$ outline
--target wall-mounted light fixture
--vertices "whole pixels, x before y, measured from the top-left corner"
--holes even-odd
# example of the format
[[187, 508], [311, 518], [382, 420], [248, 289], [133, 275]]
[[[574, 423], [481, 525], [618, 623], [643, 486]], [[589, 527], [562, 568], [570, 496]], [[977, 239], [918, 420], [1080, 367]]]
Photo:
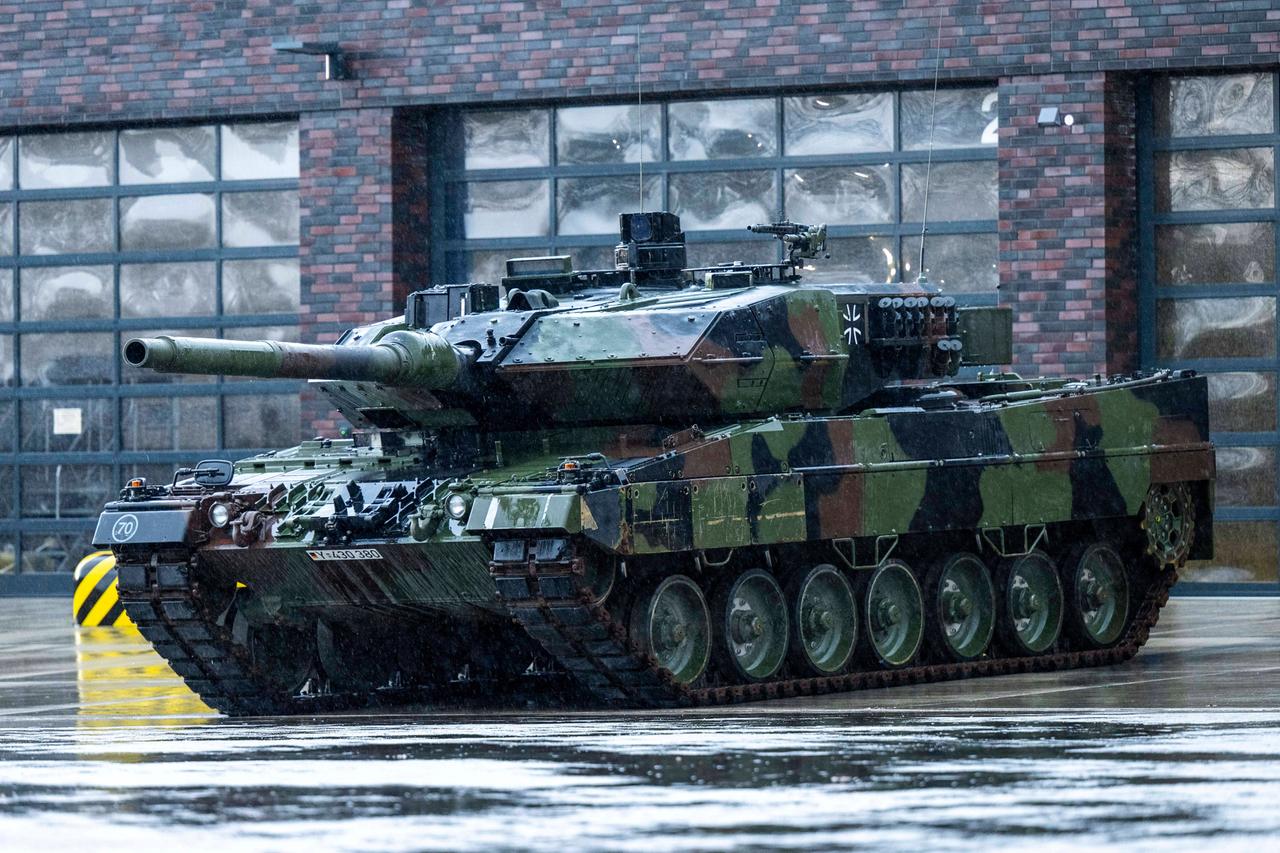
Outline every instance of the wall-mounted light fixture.
[[1058, 107], [1042, 107], [1039, 112], [1037, 120], [1038, 127], [1053, 127], [1072, 126], [1074, 123], [1074, 117], [1070, 114], [1063, 114]]
[[324, 56], [325, 80], [343, 80], [350, 79], [348, 64], [340, 45], [336, 42], [309, 42], [291, 38], [273, 40], [272, 47], [278, 52]]

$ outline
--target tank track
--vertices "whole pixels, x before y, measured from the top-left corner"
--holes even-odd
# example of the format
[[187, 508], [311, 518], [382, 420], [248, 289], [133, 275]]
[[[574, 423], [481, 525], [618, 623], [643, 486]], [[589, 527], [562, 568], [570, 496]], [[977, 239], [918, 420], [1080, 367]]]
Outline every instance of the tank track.
[[328, 711], [368, 704], [367, 698], [354, 695], [313, 695], [286, 697], [266, 686], [265, 674], [255, 665], [247, 649], [235, 641], [231, 628], [219, 617], [210, 618], [198, 584], [191, 581], [198, 558], [195, 554], [150, 552], [138, 561], [117, 560], [120, 600], [141, 633], [172, 668], [207, 705], [230, 716], [264, 716]]
[[[624, 626], [599, 599], [586, 580], [585, 559], [573, 555], [559, 560], [490, 564], [499, 596], [516, 624], [570, 677], [588, 702], [615, 707], [663, 708], [721, 705], [1005, 674], [1054, 671], [1120, 663], [1133, 657], [1147, 640], [1178, 576], [1173, 568], [1159, 572], [1137, 602], [1124, 637], [1108, 649], [863, 671], [828, 677], [786, 678], [764, 682], [703, 687], [682, 685], [630, 639]], [[320, 693], [287, 697], [271, 689], [243, 646], [235, 642], [229, 627], [210, 617], [197, 583], [191, 582], [197, 555], [155, 552], [121, 557], [118, 563], [119, 590], [122, 603], [144, 637], [207, 705], [232, 717], [311, 713], [374, 705], [395, 705], [425, 698], [422, 690], [387, 690], [361, 694]]]
[[178, 555], [153, 552], [142, 562], [118, 561], [119, 594], [127, 612], [143, 636], [202, 700], [212, 708], [234, 716], [285, 714], [300, 710], [297, 702], [268, 695], [263, 688], [248, 656], [234, 641], [229, 628], [207, 618], [195, 587], [190, 580], [195, 558], [190, 554], [183, 559]]
[[764, 682], [705, 687], [681, 685], [630, 639], [624, 626], [599, 600], [586, 581], [585, 559], [574, 557], [548, 562], [490, 563], [499, 594], [515, 621], [576, 679], [592, 698], [605, 705], [652, 708], [722, 705], [779, 698], [787, 698], [1005, 674], [1053, 671], [1116, 664], [1131, 659], [1147, 641], [1178, 576], [1172, 567], [1158, 572], [1136, 604], [1125, 635], [1113, 646], [1099, 650], [1083, 650], [1024, 657], [999, 657], [960, 663], [943, 663], [864, 671], [826, 677], [785, 678]]
[[[415, 702], [484, 700], [491, 693], [488, 682], [419, 684], [405, 687], [383, 687], [368, 692], [333, 692], [319, 678], [315, 690], [288, 697], [270, 684], [269, 674], [256, 666], [248, 650], [234, 639], [231, 628], [217, 615], [212, 615], [197, 582], [192, 582], [199, 557], [193, 553], [151, 551], [119, 556], [117, 564], [120, 600], [143, 636], [207, 706], [231, 716], [265, 716], [320, 713], [357, 708], [404, 705]], [[529, 696], [537, 696], [537, 691], [579, 689], [562, 675], [542, 672], [529, 678]]]

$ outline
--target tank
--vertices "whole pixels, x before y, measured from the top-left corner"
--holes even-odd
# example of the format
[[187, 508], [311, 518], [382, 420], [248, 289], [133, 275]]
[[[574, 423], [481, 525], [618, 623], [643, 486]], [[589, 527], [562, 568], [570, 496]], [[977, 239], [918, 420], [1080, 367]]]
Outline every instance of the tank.
[[162, 337], [127, 341], [123, 358], [140, 370], [306, 379], [352, 424], [350, 431], [237, 461], [202, 460], [163, 484], [131, 479], [101, 515], [93, 540], [116, 554], [121, 600], [142, 633], [204, 702], [231, 715], [280, 714], [471, 696], [501, 704], [539, 695], [567, 706], [660, 707], [726, 703], [920, 682], [1121, 663], [1139, 651], [1186, 560], [1211, 556], [1214, 468], [1204, 377], [1170, 369], [1129, 377], [1025, 378], [1011, 373], [1011, 308], [963, 305], [928, 284], [807, 284], [800, 274], [825, 252], [826, 227], [783, 222], [750, 227], [783, 240], [785, 262], [688, 268], [679, 218], [669, 213], [623, 213], [613, 269], [575, 270], [568, 256], [510, 259], [502, 282], [436, 286], [410, 294], [404, 315], [348, 331], [332, 346]]

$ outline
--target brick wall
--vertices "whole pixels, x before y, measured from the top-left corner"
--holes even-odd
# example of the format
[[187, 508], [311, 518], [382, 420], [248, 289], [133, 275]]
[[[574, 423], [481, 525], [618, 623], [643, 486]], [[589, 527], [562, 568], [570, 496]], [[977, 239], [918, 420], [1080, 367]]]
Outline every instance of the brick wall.
[[[1099, 371], [1132, 369], [1136, 363], [1136, 229], [1135, 136], [1133, 80], [1123, 74], [1096, 72], [1007, 77], [1000, 80], [999, 205], [999, 258], [1001, 302], [1015, 308], [1015, 369], [1036, 374], [1088, 374]], [[1056, 106], [1075, 120], [1071, 126], [1041, 128], [1036, 121], [1041, 106]]]
[[[1280, 48], [1280, 10], [1266, 0], [1166, 3], [1113, 0], [1028, 0], [1024, 2], [783, 2], [779, 0], [715, 0], [637, 3], [590, 0], [429, 3], [406, 0], [319, 0], [295, 3], [263, 0], [0, 0], [0, 127], [24, 124], [341, 109], [465, 101], [631, 95], [638, 79], [652, 92], [722, 91], [794, 86], [842, 86], [932, 78], [936, 44], [943, 49], [943, 78], [989, 78], [1050, 72], [1080, 73], [1276, 62]], [[270, 43], [283, 37], [342, 42], [357, 79], [323, 83], [320, 58], [276, 53]]]

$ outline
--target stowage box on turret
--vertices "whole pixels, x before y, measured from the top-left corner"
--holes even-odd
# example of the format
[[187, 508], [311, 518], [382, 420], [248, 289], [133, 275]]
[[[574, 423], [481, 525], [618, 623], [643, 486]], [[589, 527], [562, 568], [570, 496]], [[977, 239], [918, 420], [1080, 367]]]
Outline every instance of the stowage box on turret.
[[144, 635], [207, 703], [230, 714], [269, 714], [444, 696], [460, 687], [501, 702], [540, 689], [568, 704], [652, 707], [729, 702], [934, 680], [1123, 662], [1144, 643], [1182, 563], [1211, 555], [1214, 466], [1203, 377], [1171, 370], [1129, 378], [1027, 379], [997, 371], [1012, 360], [1009, 308], [963, 306], [927, 285], [808, 285], [796, 271], [825, 248], [825, 228], [786, 222], [751, 227], [784, 241], [786, 262], [688, 269], [679, 218], [669, 213], [623, 214], [614, 269], [577, 272], [567, 256], [511, 259], [501, 284], [442, 285], [410, 295], [404, 316], [351, 330], [330, 346], [163, 337], [127, 341], [123, 356], [134, 367], [185, 373], [305, 377], [356, 427], [354, 438], [319, 439], [234, 463], [207, 459], [161, 486], [134, 479], [100, 517], [94, 541], [116, 552], [122, 601]]

